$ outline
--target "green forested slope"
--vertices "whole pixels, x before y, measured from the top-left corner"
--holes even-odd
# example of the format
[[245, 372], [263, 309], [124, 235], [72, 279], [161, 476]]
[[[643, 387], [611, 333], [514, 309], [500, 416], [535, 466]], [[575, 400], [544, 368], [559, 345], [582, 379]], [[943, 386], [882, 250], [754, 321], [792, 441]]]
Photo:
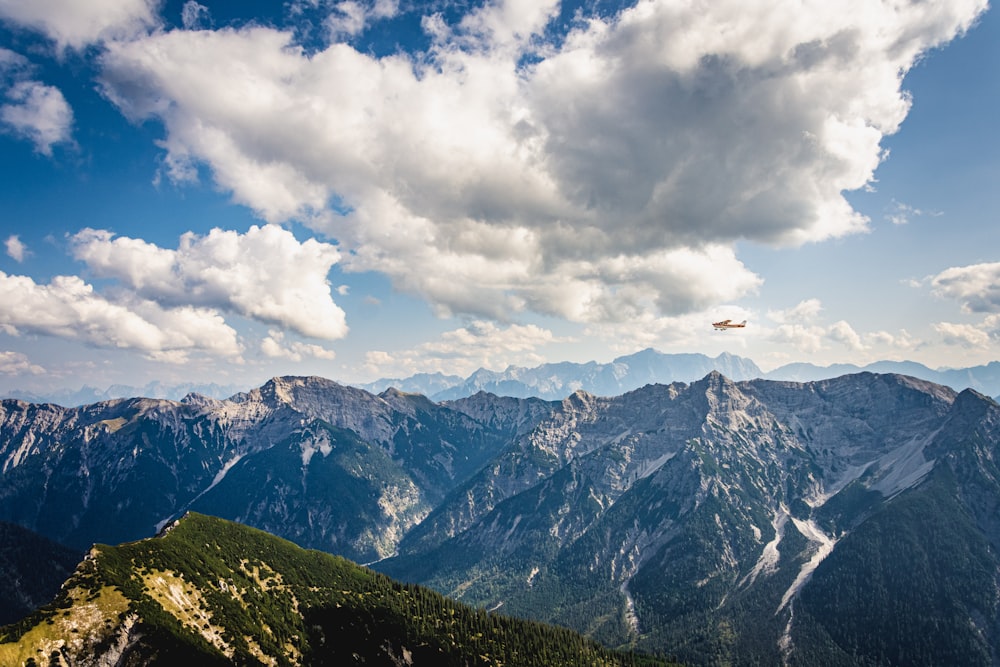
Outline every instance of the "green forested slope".
[[0, 665], [77, 663], [81, 657], [114, 659], [128, 665], [210, 665], [214, 664], [335, 665], [656, 665], [664, 662], [646, 657], [614, 653], [568, 630], [501, 616], [461, 605], [421, 587], [404, 585], [338, 557], [301, 548], [260, 531], [204, 515], [190, 514], [159, 537], [114, 547], [98, 546], [78, 568], [55, 603], [0, 631]]

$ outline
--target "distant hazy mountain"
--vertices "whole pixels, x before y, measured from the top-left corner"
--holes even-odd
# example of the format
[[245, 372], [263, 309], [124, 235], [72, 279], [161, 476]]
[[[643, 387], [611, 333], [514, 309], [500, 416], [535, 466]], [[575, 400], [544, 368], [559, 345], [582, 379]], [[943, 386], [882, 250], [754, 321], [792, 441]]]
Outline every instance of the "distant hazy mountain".
[[934, 370], [916, 362], [906, 361], [878, 361], [862, 367], [850, 364], [837, 364], [825, 367], [804, 363], [793, 363], [778, 368], [764, 375], [767, 379], [786, 380], [804, 382], [824, 379], [861, 372], [894, 373], [915, 377], [951, 387], [957, 391], [970, 388], [987, 395], [995, 395], [1000, 393], [1000, 362], [995, 361], [981, 366], [957, 369], [944, 369]]
[[406, 378], [380, 379], [374, 382], [356, 385], [357, 387], [373, 393], [379, 393], [392, 387], [406, 393], [416, 393], [431, 397], [459, 385], [465, 381], [462, 377], [455, 375], [447, 375], [440, 373], [421, 373]]
[[243, 386], [229, 385], [187, 383], [172, 385], [167, 385], [160, 382], [152, 382], [142, 387], [123, 385], [112, 385], [103, 391], [86, 385], [78, 390], [63, 390], [41, 393], [14, 390], [5, 393], [1, 398], [11, 398], [36, 403], [49, 403], [69, 407], [75, 407], [115, 399], [140, 397], [179, 400], [191, 392], [218, 399], [227, 398], [247, 388]]
[[957, 391], [970, 388], [987, 395], [1000, 395], [1000, 362], [970, 368], [933, 370], [919, 363], [907, 361], [881, 361], [862, 366], [850, 364], [836, 364], [824, 367], [808, 363], [792, 363], [765, 373], [751, 360], [726, 353], [714, 358], [699, 354], [665, 354], [650, 348], [605, 364], [595, 362], [577, 363], [570, 362], [552, 363], [530, 368], [512, 366], [501, 372], [479, 369], [467, 378], [440, 374], [420, 374], [401, 379], [382, 379], [359, 387], [376, 393], [392, 386], [404, 392], [421, 393], [436, 401], [452, 400], [484, 391], [502, 396], [537, 397], [549, 400], [560, 400], [578, 390], [601, 396], [615, 396], [652, 383], [693, 382], [714, 370], [736, 381], [758, 378], [809, 382], [862, 372], [893, 373], [915, 377], [951, 387]]
[[760, 377], [763, 373], [752, 361], [726, 353], [713, 358], [700, 354], [664, 354], [650, 348], [603, 364], [595, 362], [580, 363], [566, 362], [545, 364], [532, 368], [512, 366], [501, 372], [479, 369], [467, 378], [440, 375], [419, 375], [399, 380], [381, 380], [361, 387], [373, 391], [380, 391], [392, 385], [402, 391], [422, 393], [436, 401], [454, 400], [483, 391], [502, 396], [543, 398], [549, 400], [560, 400], [578, 390], [602, 396], [617, 395], [651, 383], [689, 382], [701, 378], [713, 370], [737, 380]]
[[757, 379], [735, 382], [713, 371], [692, 383], [653, 384], [616, 396], [601, 397], [579, 390], [558, 402], [480, 393], [444, 403], [390, 389], [378, 395], [318, 378], [279, 378], [227, 401], [191, 395], [183, 402], [147, 399], [116, 400], [73, 409], [11, 401], [0, 402], [0, 516], [74, 547], [146, 537], [190, 508], [261, 528], [299, 543], [366, 562], [395, 578], [425, 585], [472, 605], [574, 628], [607, 645], [661, 651], [691, 665], [996, 665], [1000, 640], [1000, 405], [985, 396], [901, 375], [862, 373], [805, 383]]
[[0, 630], [0, 665], [103, 665], [350, 665], [465, 665], [666, 666], [664, 661], [613, 652], [568, 630], [485, 613], [444, 598], [430, 590], [399, 584], [336, 556], [303, 549], [252, 528], [201, 515], [187, 515], [159, 537], [116, 547], [96, 546], [67, 581], [57, 601], [21, 622]]

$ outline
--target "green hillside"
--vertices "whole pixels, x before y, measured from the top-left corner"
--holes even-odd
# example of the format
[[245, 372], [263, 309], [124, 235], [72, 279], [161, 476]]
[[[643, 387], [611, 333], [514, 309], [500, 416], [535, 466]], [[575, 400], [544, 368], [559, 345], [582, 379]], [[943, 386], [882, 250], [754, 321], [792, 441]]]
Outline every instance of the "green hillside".
[[189, 514], [159, 537], [114, 547], [97, 545], [65, 585], [57, 601], [0, 632], [0, 665], [35, 665], [76, 664], [84, 656], [130, 665], [498, 665], [659, 665], [665, 662], [643, 656], [613, 652], [568, 630], [493, 614], [459, 604], [421, 587], [401, 584], [336, 556], [305, 550], [261, 531], [208, 516]]

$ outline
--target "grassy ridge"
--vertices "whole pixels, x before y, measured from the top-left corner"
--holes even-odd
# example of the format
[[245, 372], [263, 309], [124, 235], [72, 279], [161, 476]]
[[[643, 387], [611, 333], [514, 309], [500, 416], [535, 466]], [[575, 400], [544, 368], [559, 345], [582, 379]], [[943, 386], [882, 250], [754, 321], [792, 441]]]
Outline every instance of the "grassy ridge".
[[305, 550], [259, 530], [203, 515], [190, 514], [160, 537], [114, 547], [101, 546], [79, 567], [57, 602], [0, 632], [0, 664], [48, 664], [60, 651], [65, 658], [112, 652], [124, 653], [131, 664], [264, 664], [279, 665], [390, 664], [479, 665], [665, 665], [651, 657], [613, 652], [568, 630], [492, 614], [462, 605], [422, 587], [402, 584], [330, 554]]

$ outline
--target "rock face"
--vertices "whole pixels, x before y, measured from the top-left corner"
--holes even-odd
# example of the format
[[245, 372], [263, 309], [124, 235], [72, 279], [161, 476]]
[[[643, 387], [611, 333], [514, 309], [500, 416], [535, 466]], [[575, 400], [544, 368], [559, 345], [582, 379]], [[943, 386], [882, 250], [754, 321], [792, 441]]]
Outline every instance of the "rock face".
[[504, 444], [503, 435], [460, 412], [416, 396], [390, 391], [378, 396], [318, 378], [276, 378], [259, 389], [224, 401], [192, 395], [181, 402], [146, 399], [116, 400], [73, 409], [8, 400], [0, 403], [0, 519], [15, 522], [72, 547], [84, 549], [94, 542], [117, 543], [152, 535], [164, 524], [190, 508], [249, 523], [312, 548], [320, 548], [366, 562], [392, 554], [401, 536], [416, 524], [456, 485], [474, 473]]
[[558, 402], [480, 394], [442, 403], [390, 389], [377, 395], [317, 378], [277, 378], [261, 388], [225, 401], [191, 396], [182, 401], [117, 400], [73, 410], [8, 401], [0, 403], [0, 516], [73, 546], [141, 538], [188, 508], [240, 521], [307, 545], [367, 562], [390, 575], [431, 586], [466, 603], [575, 627], [607, 644], [668, 652], [689, 664], [976, 664], [1000, 665], [1000, 408], [992, 399], [905, 376], [864, 373], [808, 383], [731, 379], [715, 371], [690, 384], [650, 385], [611, 398], [578, 391]]
[[[465, 601], [583, 629], [607, 643], [667, 651], [693, 664], [908, 664], [956, 664], [996, 664], [1000, 625], [998, 611], [1000, 486], [997, 466], [1000, 408], [989, 398], [901, 376], [864, 374], [805, 384], [759, 380], [735, 383], [716, 373], [690, 385], [648, 386], [617, 398], [599, 398], [580, 392], [563, 401], [548, 418], [517, 439], [403, 539], [398, 556], [378, 565], [391, 575], [424, 583]], [[949, 633], [930, 633], [934, 622], [947, 622]], [[923, 534], [925, 529], [944, 532], [946, 540]], [[868, 623], [843, 621], [861, 616]]]

